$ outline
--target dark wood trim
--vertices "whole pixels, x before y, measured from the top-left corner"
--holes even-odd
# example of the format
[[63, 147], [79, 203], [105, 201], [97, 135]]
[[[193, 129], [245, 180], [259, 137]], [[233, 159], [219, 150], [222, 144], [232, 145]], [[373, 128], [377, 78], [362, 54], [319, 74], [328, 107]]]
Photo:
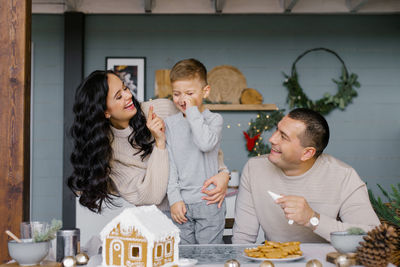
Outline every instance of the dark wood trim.
[[75, 91], [77, 87], [82, 80], [83, 76], [84, 50], [84, 24], [85, 14], [78, 12], [66, 12], [64, 15], [64, 130], [65, 136], [64, 140], [63, 179], [63, 209], [62, 213], [63, 219], [63, 228], [69, 229], [75, 228], [76, 222], [76, 218], [75, 197], [71, 190], [67, 186], [66, 182], [72, 171], [72, 167], [70, 161], [70, 156], [73, 149], [73, 144], [68, 132], [73, 120], [73, 115], [72, 111], [74, 99]]
[[[0, 30], [1, 34], [0, 43], [0, 156], [0, 231], [2, 235], [7, 228], [19, 236], [20, 221], [29, 219], [29, 204], [30, 194], [29, 190], [30, 180], [30, 93], [31, 43], [31, 0], [14, 0], [12, 1], [0, 1]], [[0, 240], [0, 263], [9, 260], [7, 244], [8, 239], [4, 235]]]

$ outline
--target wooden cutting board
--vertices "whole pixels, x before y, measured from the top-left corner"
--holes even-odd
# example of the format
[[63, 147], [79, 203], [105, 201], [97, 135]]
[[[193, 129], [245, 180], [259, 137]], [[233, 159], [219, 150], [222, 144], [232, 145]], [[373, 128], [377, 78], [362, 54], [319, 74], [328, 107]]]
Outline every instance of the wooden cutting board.
[[[33, 265], [30, 267], [61, 267], [62, 265], [62, 264], [58, 262], [49, 261], [45, 261], [38, 265]], [[21, 266], [18, 263], [14, 262], [13, 263], [9, 263], [0, 265], [0, 267], [14, 267]]]
[[172, 96], [172, 86], [170, 82], [170, 70], [168, 69], [161, 69], [155, 71], [155, 95], [159, 97], [160, 98], [164, 98], [168, 96]]

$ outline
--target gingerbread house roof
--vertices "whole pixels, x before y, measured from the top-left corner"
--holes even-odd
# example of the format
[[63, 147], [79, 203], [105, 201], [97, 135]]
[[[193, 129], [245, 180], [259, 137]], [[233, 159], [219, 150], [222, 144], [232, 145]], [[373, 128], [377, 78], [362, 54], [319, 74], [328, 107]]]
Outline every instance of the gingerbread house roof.
[[[104, 240], [119, 223], [121, 230], [135, 229], [141, 235], [146, 238], [148, 242], [153, 243], [153, 242], [162, 241], [171, 236], [174, 236], [179, 239], [179, 234], [179, 230], [168, 217], [159, 210], [155, 205], [143, 206], [124, 209], [122, 213], [109, 222], [103, 229], [100, 234], [101, 239]], [[177, 241], [179, 244], [179, 240], [175, 240]]]

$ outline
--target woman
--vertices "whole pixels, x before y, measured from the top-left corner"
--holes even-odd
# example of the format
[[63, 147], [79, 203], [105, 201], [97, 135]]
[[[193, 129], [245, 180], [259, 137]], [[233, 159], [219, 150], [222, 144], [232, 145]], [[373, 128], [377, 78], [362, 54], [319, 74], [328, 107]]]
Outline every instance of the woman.
[[[77, 88], [73, 110], [75, 117], [71, 130], [71, 134], [74, 141], [74, 150], [71, 156], [71, 160], [74, 171], [68, 179], [68, 185], [79, 198], [79, 203], [94, 212], [100, 213], [105, 205], [113, 204], [114, 195], [118, 195], [134, 205], [142, 205], [157, 204], [162, 211], [170, 209], [166, 200], [166, 192], [168, 180], [168, 153], [165, 147], [165, 128], [163, 118], [176, 112], [175, 108], [171, 101], [164, 99], [160, 99], [150, 102], [143, 102], [143, 110], [139, 103], [132, 95], [130, 91], [112, 71], [93, 71]], [[229, 177], [226, 169], [220, 158], [220, 173], [206, 181], [202, 190], [208, 196], [202, 197], [210, 203], [217, 203], [221, 205], [225, 195]], [[211, 184], [215, 184], [216, 188], [209, 190], [205, 189]], [[147, 120], [144, 111], [148, 111]]]

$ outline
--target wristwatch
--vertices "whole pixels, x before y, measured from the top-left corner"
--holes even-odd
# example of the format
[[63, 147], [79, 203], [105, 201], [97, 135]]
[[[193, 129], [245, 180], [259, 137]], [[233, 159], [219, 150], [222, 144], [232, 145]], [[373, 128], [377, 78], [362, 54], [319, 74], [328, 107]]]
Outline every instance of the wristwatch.
[[313, 230], [315, 230], [318, 225], [319, 225], [319, 220], [320, 222], [319, 217], [321, 216], [317, 213], [315, 211], [313, 215], [310, 219], [309, 222]]

